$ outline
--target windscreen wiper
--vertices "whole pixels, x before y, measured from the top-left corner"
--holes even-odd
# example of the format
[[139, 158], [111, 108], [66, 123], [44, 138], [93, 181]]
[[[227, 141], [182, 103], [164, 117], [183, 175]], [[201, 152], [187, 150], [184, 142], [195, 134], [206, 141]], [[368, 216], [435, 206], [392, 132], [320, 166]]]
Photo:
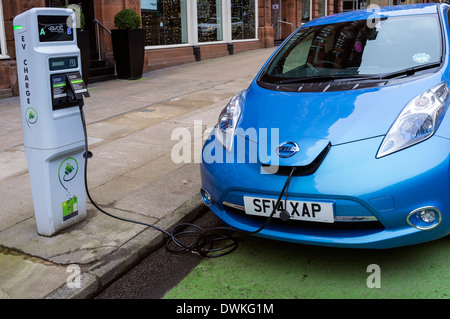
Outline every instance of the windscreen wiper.
[[401, 76], [410, 76], [415, 74], [416, 72], [434, 68], [440, 66], [442, 62], [434, 62], [414, 67], [412, 67], [393, 72], [382, 74], [333, 74], [292, 78], [281, 80], [275, 83], [280, 85], [284, 84], [301, 83], [321, 82], [341, 80], [353, 81], [364, 80], [382, 80], [400, 77]]
[[441, 62], [435, 62], [431, 63], [425, 64], [419, 66], [413, 67], [408, 68], [393, 72], [380, 75], [379, 78], [382, 79], [387, 79], [396, 78], [402, 76], [409, 76], [413, 75], [418, 71], [426, 70], [429, 69], [437, 67], [441, 65]]
[[331, 74], [327, 75], [310, 76], [297, 78], [291, 78], [279, 81], [274, 84], [284, 84], [301, 83], [322, 82], [340, 80], [345, 80], [350, 81], [354, 80], [375, 79], [379, 79], [379, 76], [375, 76], [370, 74], [360, 74], [362, 75], [354, 74]]

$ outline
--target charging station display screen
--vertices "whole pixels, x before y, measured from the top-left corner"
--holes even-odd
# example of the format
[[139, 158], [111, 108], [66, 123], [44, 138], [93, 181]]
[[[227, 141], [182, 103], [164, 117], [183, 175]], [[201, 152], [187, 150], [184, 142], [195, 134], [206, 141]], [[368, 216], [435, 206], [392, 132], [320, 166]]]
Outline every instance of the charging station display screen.
[[73, 41], [74, 38], [73, 35], [74, 30], [68, 26], [68, 20], [72, 20], [72, 16], [65, 16], [43, 15], [38, 15], [38, 21], [39, 41], [42, 42], [65, 41]]
[[49, 61], [49, 68], [52, 72], [53, 71], [78, 68], [78, 57], [76, 56], [72, 56], [70, 57], [66, 57], [50, 58]]

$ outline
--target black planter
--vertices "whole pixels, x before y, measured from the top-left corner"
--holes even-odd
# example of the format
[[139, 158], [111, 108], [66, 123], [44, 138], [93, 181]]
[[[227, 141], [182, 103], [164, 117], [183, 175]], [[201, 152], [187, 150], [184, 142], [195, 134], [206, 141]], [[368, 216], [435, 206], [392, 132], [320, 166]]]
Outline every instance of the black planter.
[[90, 32], [88, 31], [82, 31], [77, 29], [77, 44], [80, 50], [81, 58], [81, 64], [83, 81], [84, 81], [86, 85], [88, 85], [90, 66]]
[[138, 79], [142, 77], [144, 60], [144, 29], [112, 29], [112, 40], [114, 57], [116, 64], [116, 69], [118, 78], [123, 79]]

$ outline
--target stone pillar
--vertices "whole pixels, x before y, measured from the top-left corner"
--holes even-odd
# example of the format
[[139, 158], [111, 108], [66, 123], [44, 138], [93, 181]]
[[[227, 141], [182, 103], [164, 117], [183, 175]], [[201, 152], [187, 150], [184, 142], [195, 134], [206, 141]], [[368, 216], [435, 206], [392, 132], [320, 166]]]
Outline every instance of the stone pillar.
[[273, 28], [271, 24], [271, 0], [258, 0], [258, 37], [260, 41], [261, 47], [265, 48], [274, 47], [274, 35]]

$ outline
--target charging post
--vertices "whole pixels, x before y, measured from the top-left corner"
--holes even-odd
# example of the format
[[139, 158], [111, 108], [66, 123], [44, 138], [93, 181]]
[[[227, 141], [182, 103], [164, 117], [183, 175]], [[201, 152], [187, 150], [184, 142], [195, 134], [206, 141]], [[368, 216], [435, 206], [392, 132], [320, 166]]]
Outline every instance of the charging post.
[[85, 139], [80, 112], [83, 105], [83, 97], [89, 97], [88, 92], [81, 76], [81, 60], [77, 40], [75, 24], [76, 19], [73, 10], [56, 8], [34, 8], [16, 16], [13, 20], [18, 77], [25, 153], [28, 165], [33, 202], [38, 235], [51, 236], [63, 229], [81, 221], [86, 217], [86, 195], [84, 175], [85, 160], [84, 156]]

